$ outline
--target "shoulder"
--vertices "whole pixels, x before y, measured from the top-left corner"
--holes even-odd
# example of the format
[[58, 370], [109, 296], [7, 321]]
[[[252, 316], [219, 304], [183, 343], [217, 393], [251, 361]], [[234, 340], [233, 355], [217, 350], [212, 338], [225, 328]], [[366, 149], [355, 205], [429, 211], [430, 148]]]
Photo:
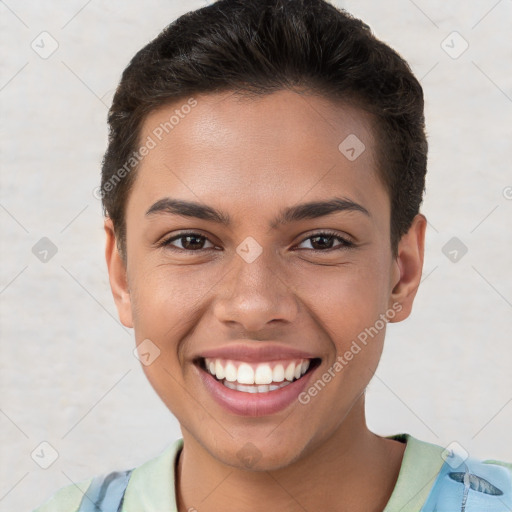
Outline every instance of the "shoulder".
[[174, 485], [174, 468], [177, 455], [184, 444], [181, 438], [170, 444], [159, 454], [138, 466], [123, 470], [106, 472], [64, 487], [56, 491], [49, 500], [31, 512], [79, 512], [83, 510], [101, 510], [105, 512], [112, 510], [119, 510], [119, 505], [124, 504], [134, 510], [146, 510], [149, 503], [167, 510], [172, 510], [175, 506]]
[[507, 510], [512, 510], [512, 463], [497, 460], [473, 457], [456, 442], [445, 447], [420, 440], [408, 434], [398, 434], [387, 437], [407, 444], [397, 482], [385, 512], [395, 512], [399, 509], [403, 512], [430, 512], [434, 511], [442, 512], [459, 510], [488, 512], [508, 506]]
[[454, 442], [445, 447], [418, 439], [409, 434], [402, 433], [387, 437], [403, 442], [407, 442], [408, 449], [414, 457], [411, 461], [416, 463], [425, 461], [425, 459], [436, 461], [440, 466], [444, 463], [454, 467], [461, 465], [467, 460], [470, 464], [499, 466], [505, 469], [505, 473], [512, 473], [512, 462], [508, 462], [499, 460], [471, 456], [460, 444]]
[[512, 463], [499, 460], [481, 458], [472, 456], [457, 443], [451, 443], [447, 448], [438, 447], [443, 462], [437, 474], [421, 512], [453, 510], [464, 510], [469, 511], [484, 510], [488, 512], [501, 511], [505, 505], [507, 511], [512, 509]]
[[484, 510], [488, 512], [500, 512], [512, 509], [512, 468], [510, 464], [499, 461], [481, 460], [470, 457], [462, 457], [452, 453], [447, 456], [433, 486], [428, 499], [423, 510], [427, 512], [449, 510], [464, 510], [471, 511]]
[[34, 512], [61, 512], [65, 510], [67, 512], [78, 512], [83, 497], [92, 482], [93, 478], [80, 481], [76, 484], [71, 484], [59, 489], [44, 503], [37, 508], [32, 511]]
[[125, 492], [130, 478], [134, 468], [128, 470], [112, 472], [98, 475], [90, 479], [82, 481], [76, 484], [69, 485], [60, 489], [49, 500], [33, 512], [58, 512], [62, 511], [71, 512], [83, 512], [93, 510], [108, 512], [119, 510], [120, 505], [123, 501]]
[[487, 459], [482, 461], [482, 463], [487, 464], [491, 464], [501, 466], [505, 468], [512, 474], [512, 463], [491, 459]]

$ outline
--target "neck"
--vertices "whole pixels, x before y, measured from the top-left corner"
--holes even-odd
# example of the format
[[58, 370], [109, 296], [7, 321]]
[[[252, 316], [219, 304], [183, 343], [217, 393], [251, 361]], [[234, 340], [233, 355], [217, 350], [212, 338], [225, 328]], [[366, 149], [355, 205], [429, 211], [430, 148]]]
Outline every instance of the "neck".
[[382, 511], [389, 499], [397, 480], [406, 444], [378, 436], [368, 430], [365, 419], [363, 394], [337, 429], [330, 435], [311, 443], [292, 463], [278, 469], [254, 471], [225, 464], [210, 454], [187, 430], [183, 429], [184, 446], [176, 468], [176, 491], [178, 512], [186, 512], [190, 510], [234, 512], [241, 509], [256, 512], [267, 512], [270, 506], [283, 512], [302, 512], [306, 510], [330, 510], [358, 512]]

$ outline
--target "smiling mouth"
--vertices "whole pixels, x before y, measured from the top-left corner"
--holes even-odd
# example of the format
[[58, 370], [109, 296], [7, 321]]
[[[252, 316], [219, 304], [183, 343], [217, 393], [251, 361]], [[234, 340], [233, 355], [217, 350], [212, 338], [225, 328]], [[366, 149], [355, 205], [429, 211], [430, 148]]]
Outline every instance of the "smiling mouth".
[[321, 358], [301, 359], [292, 359], [257, 363], [217, 358], [205, 358], [201, 357], [193, 361], [198, 367], [226, 387], [238, 391], [248, 393], [266, 393], [278, 390], [299, 380], [319, 366], [321, 362]]

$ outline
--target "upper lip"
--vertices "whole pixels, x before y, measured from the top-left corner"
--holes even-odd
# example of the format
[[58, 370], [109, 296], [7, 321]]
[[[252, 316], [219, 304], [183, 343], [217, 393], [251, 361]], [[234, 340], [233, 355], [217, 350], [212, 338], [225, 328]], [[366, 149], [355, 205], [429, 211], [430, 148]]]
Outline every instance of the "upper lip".
[[302, 350], [280, 344], [258, 341], [252, 341], [252, 345], [237, 343], [232, 343], [228, 345], [207, 350], [198, 353], [194, 359], [202, 358], [223, 359], [237, 360], [251, 362], [260, 362], [280, 360], [305, 359], [309, 359], [318, 358], [318, 356]]

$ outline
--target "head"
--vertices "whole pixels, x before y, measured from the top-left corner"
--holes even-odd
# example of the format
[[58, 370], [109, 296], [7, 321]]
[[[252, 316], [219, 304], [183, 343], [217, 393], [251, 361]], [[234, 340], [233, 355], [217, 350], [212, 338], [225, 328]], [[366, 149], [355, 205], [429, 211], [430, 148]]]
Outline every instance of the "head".
[[[343, 425], [357, 425], [355, 410], [362, 407], [365, 389], [378, 363], [383, 345], [386, 321], [401, 321], [409, 315], [421, 275], [425, 221], [419, 210], [424, 189], [427, 157], [422, 88], [407, 64], [396, 52], [375, 38], [366, 24], [322, 0], [222, 0], [180, 17], [135, 55], [123, 73], [109, 113], [110, 139], [103, 162], [101, 187], [107, 238], [106, 255], [113, 294], [123, 324], [134, 328], [137, 344], [150, 339], [159, 356], [143, 369], [155, 389], [189, 435], [210, 454], [231, 465], [242, 464], [233, 449], [234, 438], [240, 448], [251, 439], [262, 455], [258, 468], [279, 468], [311, 450]], [[284, 413], [242, 415], [226, 411], [214, 402], [198, 377], [205, 352], [244, 341], [247, 346], [270, 343], [314, 354], [316, 379], [329, 370], [337, 375], [315, 398], [290, 405]], [[332, 367], [349, 350], [354, 355], [337, 373]]]

